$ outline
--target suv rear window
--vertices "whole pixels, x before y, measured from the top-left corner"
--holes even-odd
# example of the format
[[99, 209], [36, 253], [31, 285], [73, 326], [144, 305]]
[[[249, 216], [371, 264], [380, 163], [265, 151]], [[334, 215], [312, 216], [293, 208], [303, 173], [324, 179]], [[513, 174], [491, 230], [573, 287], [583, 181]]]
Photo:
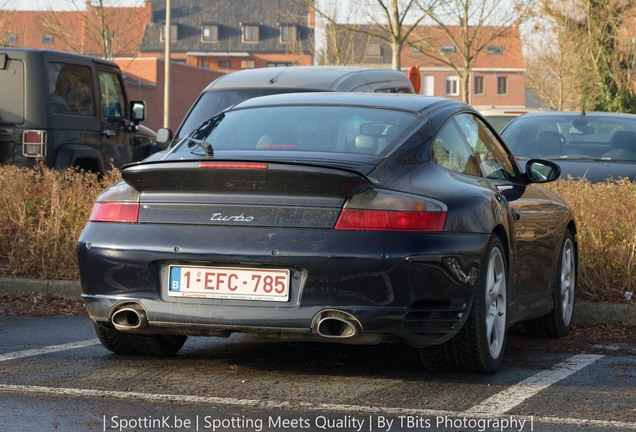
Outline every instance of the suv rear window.
[[0, 123], [5, 124], [22, 124], [24, 121], [24, 66], [23, 61], [7, 59], [6, 68], [0, 70]]

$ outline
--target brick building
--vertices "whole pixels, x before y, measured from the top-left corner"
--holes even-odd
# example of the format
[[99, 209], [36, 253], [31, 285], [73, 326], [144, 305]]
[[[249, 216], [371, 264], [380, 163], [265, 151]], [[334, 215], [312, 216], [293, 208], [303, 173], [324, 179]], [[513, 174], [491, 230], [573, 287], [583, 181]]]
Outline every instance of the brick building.
[[[313, 56], [313, 15], [308, 7], [295, 0], [220, 0], [213, 2], [182, 0], [172, 0], [171, 106], [170, 127], [177, 127], [194, 100], [205, 86], [223, 73], [232, 70], [279, 65], [311, 65]], [[88, 0], [84, 11], [22, 11], [0, 10], [0, 45], [68, 51], [100, 57], [110, 57], [119, 64], [126, 78], [126, 87], [131, 98], [146, 100], [148, 107], [145, 124], [153, 130], [163, 126], [164, 60], [165, 0], [146, 0], [142, 7], [116, 7], [94, 8]], [[105, 55], [105, 44], [110, 55]], [[100, 25], [102, 16], [106, 25]]]
[[[176, 128], [196, 96], [208, 83], [225, 72], [248, 68], [287, 65], [309, 65], [313, 64], [315, 19], [314, 10], [299, 0], [217, 0], [213, 2], [190, 0], [171, 0], [171, 57], [173, 65], [170, 126]], [[146, 0], [142, 7], [93, 8], [88, 1], [84, 11], [0, 11], [0, 42], [5, 45], [69, 51], [104, 57], [104, 38], [106, 38], [110, 55], [119, 64], [127, 78], [126, 85], [131, 97], [145, 99], [148, 104], [147, 125], [155, 130], [163, 125], [164, 62], [165, 0]], [[477, 57], [470, 79], [470, 102], [477, 107], [525, 107], [525, 67], [518, 29], [511, 29], [506, 35], [494, 39]], [[452, 68], [408, 45], [402, 52], [402, 68], [406, 73], [411, 65], [419, 65], [423, 94], [460, 99], [459, 78]], [[363, 55], [356, 62], [375, 67], [391, 68], [391, 49], [387, 42], [365, 38], [353, 40]], [[448, 38], [434, 26], [419, 26], [415, 34], [438, 46], [438, 51], [459, 64], [461, 59]], [[107, 28], [100, 26], [101, 13]], [[343, 36], [342, 41], [351, 39]]]
[[[171, 0], [171, 43], [172, 58], [190, 65], [226, 72], [241, 69], [289, 65], [311, 65], [313, 61], [314, 39], [314, 12], [305, 3], [297, 0], [219, 0], [212, 2], [199, 2], [188, 0]], [[164, 37], [166, 14], [166, 0], [153, 0], [151, 8], [151, 19], [146, 28], [140, 48], [140, 56], [156, 56], [164, 52]]]
[[[471, 72], [468, 91], [470, 103], [477, 107], [522, 107], [526, 105], [525, 88], [525, 66], [518, 28], [509, 28], [499, 36], [487, 43], [482, 51], [476, 55], [476, 60]], [[406, 74], [412, 65], [419, 65], [422, 86], [420, 92], [425, 95], [438, 96], [461, 100], [460, 78], [456, 71], [440, 59], [448, 60], [455, 65], [463, 65], [463, 59], [454, 43], [440, 28], [433, 26], [419, 26], [411, 35], [412, 46], [405, 46], [401, 53], [401, 67]], [[391, 47], [386, 41], [368, 36], [365, 32], [371, 32], [371, 28], [360, 26], [363, 31], [352, 37], [342, 25], [332, 33], [338, 40], [338, 48], [351, 53], [349, 59], [369, 66], [382, 67], [391, 67], [392, 51]], [[428, 55], [418, 49], [418, 40], [430, 47], [432, 54]], [[481, 30], [486, 34], [490, 31], [500, 32], [500, 29], [485, 27]], [[460, 40], [458, 26], [449, 29], [458, 33], [454, 40]]]
[[[0, 10], [0, 45], [57, 50], [102, 57], [136, 57], [144, 32], [144, 26], [150, 19], [150, 0], [142, 7], [116, 7], [94, 8], [87, 2], [85, 10], [71, 11], [50, 11], [46, 10], [28, 11]], [[109, 55], [105, 56], [104, 45], [108, 46]]]

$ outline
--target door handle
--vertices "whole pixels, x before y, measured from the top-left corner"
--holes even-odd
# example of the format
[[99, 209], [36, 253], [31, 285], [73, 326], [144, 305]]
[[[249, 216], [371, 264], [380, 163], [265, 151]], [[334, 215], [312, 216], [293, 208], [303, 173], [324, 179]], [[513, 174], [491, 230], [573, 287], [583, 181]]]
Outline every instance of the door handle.
[[102, 135], [106, 136], [108, 138], [114, 137], [116, 135], [115, 131], [112, 130], [107, 128], [104, 128], [102, 131]]

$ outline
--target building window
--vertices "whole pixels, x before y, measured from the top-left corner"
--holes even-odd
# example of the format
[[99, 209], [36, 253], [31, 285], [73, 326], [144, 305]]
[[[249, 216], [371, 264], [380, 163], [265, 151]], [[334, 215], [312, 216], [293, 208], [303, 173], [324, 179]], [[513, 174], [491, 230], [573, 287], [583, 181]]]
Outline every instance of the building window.
[[440, 51], [445, 54], [455, 53], [455, 46], [451, 45], [445, 45], [440, 47]]
[[284, 67], [290, 66], [294, 65], [290, 62], [268, 62], [266, 66], [269, 67]]
[[502, 55], [503, 51], [503, 47], [499, 45], [490, 45], [488, 46], [487, 47], [487, 55]]
[[434, 76], [430, 75], [429, 75], [424, 76], [424, 77], [422, 89], [423, 89], [423, 95], [428, 96], [434, 96], [435, 94], [435, 81]]
[[243, 26], [243, 42], [258, 42], [259, 40], [259, 25], [257, 24], [246, 24], [244, 25]]
[[459, 78], [456, 76], [451, 76], [446, 78], [446, 95], [449, 96], [459, 96]]
[[507, 95], [507, 77], [503, 76], [505, 77], [498, 77], [497, 80], [497, 94], [500, 95]]
[[7, 45], [13, 44], [17, 43], [17, 34], [15, 33], [8, 33], [5, 39]]
[[297, 37], [297, 30], [295, 25], [279, 25], [280, 39], [280, 43], [291, 43], [296, 41]]
[[[171, 42], [176, 42], [178, 39], [178, 24], [172, 24], [170, 29], [171, 33]], [[165, 41], [165, 33], [166, 27], [165, 22], [162, 26], [161, 30], [160, 41], [163, 42]]]
[[229, 60], [219, 60], [218, 64], [220, 69], [231, 69], [231, 61]]
[[381, 57], [383, 54], [383, 49], [381, 45], [379, 44], [368, 44], [366, 48], [366, 55], [370, 57]]
[[215, 42], [219, 40], [219, 32], [218, 25], [212, 24], [205, 24], [201, 26], [201, 42]]
[[411, 46], [411, 52], [414, 53], [421, 53], [421, 51], [419, 47], [415, 46]]
[[241, 63], [241, 68], [244, 69], [250, 69], [255, 68], [255, 64], [253, 60], [242, 60]]
[[473, 93], [476, 95], [484, 95], [485, 91], [484, 90], [484, 77], [482, 76], [475, 76], [474, 79], [474, 84]]
[[201, 67], [204, 68], [209, 69], [209, 61], [207, 60], [203, 60], [201, 63]]
[[54, 36], [52, 34], [46, 33], [42, 35], [42, 43], [45, 44], [52, 44], [54, 40]]

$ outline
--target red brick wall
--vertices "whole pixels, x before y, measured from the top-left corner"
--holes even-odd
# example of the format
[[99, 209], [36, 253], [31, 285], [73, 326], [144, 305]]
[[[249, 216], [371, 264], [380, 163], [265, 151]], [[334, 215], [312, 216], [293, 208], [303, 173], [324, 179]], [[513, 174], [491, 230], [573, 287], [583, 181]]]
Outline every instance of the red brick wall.
[[[146, 120], [142, 123], [153, 130], [163, 127], [164, 107], [164, 86], [165, 68], [163, 59], [140, 58], [136, 59], [116, 59], [127, 79], [126, 86], [130, 100], [146, 100]], [[177, 129], [193, 102], [207, 85], [222, 74], [221, 72], [188, 66], [180, 63], [171, 62], [171, 88], [169, 125], [173, 130]]]

